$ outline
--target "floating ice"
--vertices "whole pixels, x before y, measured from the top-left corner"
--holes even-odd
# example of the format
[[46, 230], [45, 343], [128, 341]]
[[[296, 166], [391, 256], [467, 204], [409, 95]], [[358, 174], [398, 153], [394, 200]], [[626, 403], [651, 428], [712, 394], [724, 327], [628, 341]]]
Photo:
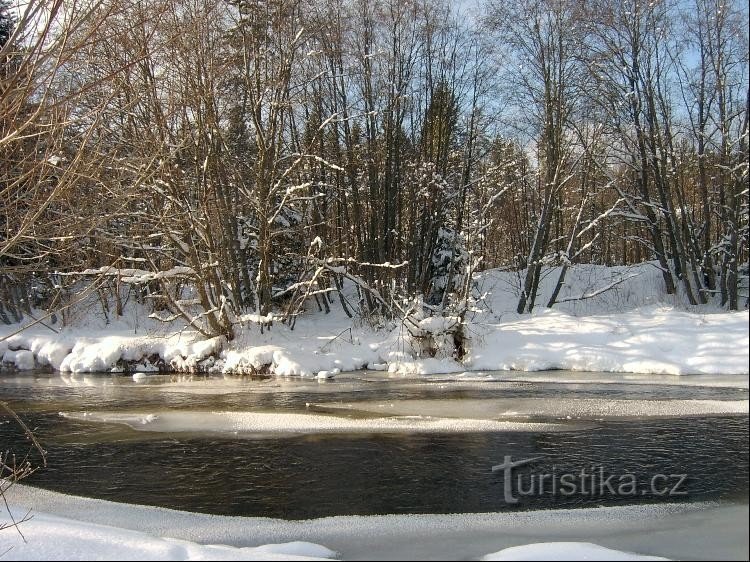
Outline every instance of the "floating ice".
[[518, 417], [533, 417], [579, 419], [597, 419], [617, 417], [677, 417], [695, 415], [748, 414], [748, 400], [633, 400], [561, 398], [557, 399], [512, 397], [497, 399], [452, 399], [381, 401], [364, 401], [343, 403], [324, 403], [316, 405], [329, 409], [350, 410], [380, 414], [387, 411], [389, 415], [416, 415], [461, 418], [470, 414], [472, 418], [499, 419]]
[[434, 417], [383, 417], [360, 419], [327, 415], [296, 413], [161, 411], [158, 415], [150, 414], [119, 412], [60, 412], [63, 417], [89, 422], [124, 424], [136, 430], [159, 432], [210, 432], [275, 436], [289, 434], [334, 433], [449, 433], [523, 431], [533, 432], [562, 430], [562, 426], [549, 423], [529, 423], [475, 419], [465, 419]]

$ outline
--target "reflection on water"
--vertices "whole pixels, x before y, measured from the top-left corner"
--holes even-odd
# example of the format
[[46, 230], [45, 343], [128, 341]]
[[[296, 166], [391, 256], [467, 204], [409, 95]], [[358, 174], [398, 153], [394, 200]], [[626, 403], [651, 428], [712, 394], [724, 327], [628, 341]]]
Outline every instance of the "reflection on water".
[[[746, 416], [598, 421], [560, 433], [497, 433], [442, 435], [316, 435], [264, 440], [138, 433], [122, 426], [88, 423], [58, 417], [58, 410], [170, 409], [300, 411], [310, 402], [334, 403], [338, 401], [530, 398], [704, 399], [721, 400], [747, 399], [747, 390], [645, 385], [567, 385], [516, 383], [435, 383], [394, 379], [364, 380], [355, 376], [319, 385], [313, 381], [268, 379], [254, 380], [171, 382], [169, 378], [149, 380], [153, 385], [135, 385], [129, 377], [87, 375], [74, 387], [58, 376], [0, 377], [0, 397], [11, 402], [41, 438], [49, 454], [49, 468], [36, 473], [28, 483], [58, 491], [113, 500], [221, 514], [298, 518], [351, 514], [472, 512], [585, 506], [658, 500], [651, 498], [588, 496], [522, 498], [518, 506], [507, 506], [503, 499], [503, 477], [490, 471], [509, 454], [515, 459], [541, 457], [533, 471], [579, 472], [583, 468], [603, 466], [609, 474], [634, 473], [644, 480], [655, 474], [688, 474], [685, 500], [744, 499], [748, 496], [748, 425]], [[23, 445], [23, 438], [12, 424], [0, 423], [0, 448]]]
[[[251, 408], [276, 408], [298, 410], [310, 402], [423, 399], [556, 398], [561, 397], [643, 400], [658, 399], [747, 400], [748, 388], [620, 383], [614, 384], [556, 384], [547, 382], [457, 381], [434, 381], [431, 377], [416, 379], [389, 377], [380, 373], [342, 374], [335, 379], [319, 383], [315, 379], [230, 377], [222, 378], [176, 375], [151, 375], [143, 382], [135, 383], [131, 376], [100, 374], [25, 374], [16, 376], [0, 374], [0, 398], [12, 404], [18, 402], [24, 409], [42, 411], [72, 409], [192, 408], [222, 410], [239, 410]], [[566, 379], [565, 372], [559, 371], [549, 375]], [[699, 377], [682, 377], [687, 380], [700, 380]]]

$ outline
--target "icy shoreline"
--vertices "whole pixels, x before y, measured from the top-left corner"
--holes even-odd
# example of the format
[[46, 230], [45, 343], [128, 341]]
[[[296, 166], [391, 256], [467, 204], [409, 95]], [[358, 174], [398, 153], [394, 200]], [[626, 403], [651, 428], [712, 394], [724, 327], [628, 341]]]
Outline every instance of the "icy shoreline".
[[[300, 521], [206, 515], [71, 496], [17, 485], [8, 495], [15, 514], [32, 508], [35, 518], [25, 526], [28, 543], [24, 544], [13, 532], [4, 531], [3, 539], [15, 548], [7, 559], [30, 559], [41, 554], [43, 558], [93, 558], [106, 559], [114, 546], [119, 556], [128, 551], [132, 556], [167, 559], [247, 559], [255, 556], [263, 559], [286, 558], [291, 554], [289, 543], [296, 545], [295, 555], [317, 557], [336, 554], [338, 559], [477, 559], [507, 548], [538, 543], [576, 543], [577, 552], [586, 552], [580, 543], [592, 543], [621, 551], [678, 559], [746, 559], [748, 554], [747, 530], [748, 505], [672, 504], [525, 512], [439, 515], [352, 516]], [[75, 544], [78, 551], [60, 552], [58, 545]], [[260, 551], [250, 550], [263, 545], [277, 545]], [[201, 545], [228, 545], [216, 549]], [[557, 551], [548, 545], [547, 554]]]

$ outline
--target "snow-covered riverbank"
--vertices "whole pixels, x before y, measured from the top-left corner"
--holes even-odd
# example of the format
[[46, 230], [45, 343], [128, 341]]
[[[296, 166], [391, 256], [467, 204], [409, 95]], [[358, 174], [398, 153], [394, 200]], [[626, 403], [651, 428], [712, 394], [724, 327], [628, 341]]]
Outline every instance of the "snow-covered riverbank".
[[[343, 320], [335, 317], [302, 320], [293, 332], [280, 325], [262, 335], [254, 329], [228, 344], [220, 339], [202, 340], [193, 332], [187, 330], [172, 334], [161, 331], [134, 334], [131, 328], [114, 326], [104, 329], [70, 328], [59, 334], [37, 327], [13, 336], [0, 343], [0, 353], [6, 366], [22, 370], [45, 367], [65, 372], [102, 372], [123, 370], [126, 364], [135, 371], [153, 371], [159, 359], [170, 369], [181, 371], [200, 369], [226, 373], [267, 372], [273, 374], [330, 377], [341, 371], [372, 369], [408, 374], [430, 374], [476, 370], [507, 370], [536, 371], [558, 369], [577, 371], [624, 372], [666, 374], [748, 374], [748, 312], [702, 314], [662, 307], [650, 307], [617, 314], [576, 317], [564, 312], [544, 309], [540, 314], [504, 322], [475, 324], [468, 355], [462, 363], [449, 358], [418, 358], [398, 348], [405, 343], [393, 334], [358, 328], [349, 333]], [[0, 331], [8, 334], [13, 327], [2, 327]], [[347, 337], [339, 336], [346, 329]]]
[[[748, 506], [704, 504], [654, 505], [508, 513], [396, 516], [340, 517], [300, 521], [214, 516], [69, 496], [19, 485], [11, 490], [9, 500], [17, 516], [32, 508], [33, 519], [22, 525], [26, 543], [11, 529], [0, 533], [0, 545], [13, 548], [5, 557], [10, 560], [53, 559], [160, 559], [168, 560], [207, 559], [291, 559], [292, 554], [311, 558], [362, 559], [476, 559], [511, 547], [536, 543], [577, 543], [565, 546], [553, 544], [509, 551], [492, 559], [521, 559], [530, 553], [547, 559], [567, 553], [582, 555], [593, 550], [580, 543], [591, 543], [626, 552], [677, 559], [747, 559]], [[598, 558], [607, 552], [594, 550]]]
[[[328, 315], [313, 310], [300, 317], [293, 331], [279, 323], [261, 333], [256, 324], [239, 327], [237, 337], [229, 343], [222, 338], [203, 339], [194, 331], [179, 325], [165, 325], [136, 314], [105, 323], [92, 308], [79, 312], [71, 326], [56, 331], [40, 325], [18, 333], [19, 326], [0, 326], [0, 357], [5, 367], [23, 370], [48, 367], [62, 372], [154, 371], [158, 369], [223, 373], [267, 373], [285, 376], [317, 376], [323, 380], [340, 372], [362, 369], [385, 370], [402, 374], [430, 374], [469, 371], [517, 370], [521, 371], [562, 370], [664, 374], [749, 374], [749, 311], [729, 313], [710, 306], [687, 308], [678, 305], [675, 298], [660, 294], [658, 276], [646, 265], [631, 273], [614, 268], [574, 269], [559, 305], [552, 309], [538, 307], [533, 315], [518, 315], [513, 311], [515, 299], [513, 273], [496, 271], [483, 273], [477, 285], [483, 296], [468, 321], [466, 331], [466, 354], [460, 362], [440, 350], [435, 357], [426, 356], [403, 324], [376, 329], [359, 319], [350, 319], [335, 305]], [[577, 301], [574, 297], [595, 294], [598, 287], [610, 285], [617, 276], [625, 281], [603, 294]], [[542, 295], [552, 290], [543, 283]]]

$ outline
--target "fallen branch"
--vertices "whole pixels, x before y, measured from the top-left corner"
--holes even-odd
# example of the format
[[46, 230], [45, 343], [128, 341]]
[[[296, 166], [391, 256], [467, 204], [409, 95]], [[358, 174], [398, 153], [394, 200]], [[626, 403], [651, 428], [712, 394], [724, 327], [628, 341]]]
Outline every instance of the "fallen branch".
[[556, 301], [557, 304], [568, 302], [579, 301], [593, 298], [625, 282], [626, 281], [641, 275], [641, 273], [637, 273], [619, 279], [608, 285], [591, 293], [585, 293], [577, 297], [570, 297]]

